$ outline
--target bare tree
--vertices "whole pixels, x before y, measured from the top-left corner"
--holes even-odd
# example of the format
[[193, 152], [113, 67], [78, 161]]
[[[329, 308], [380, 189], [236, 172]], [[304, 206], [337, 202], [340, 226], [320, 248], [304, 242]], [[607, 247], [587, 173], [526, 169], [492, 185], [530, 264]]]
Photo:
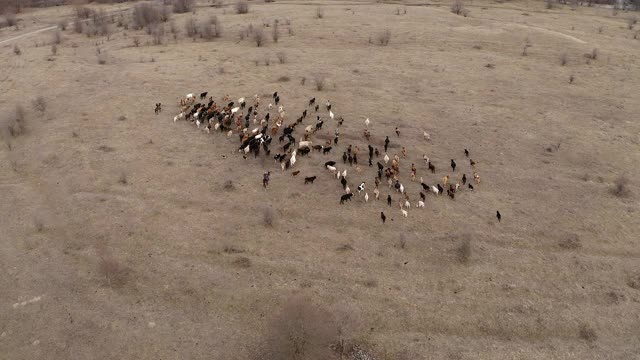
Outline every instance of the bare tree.
[[315, 15], [317, 19], [321, 19], [324, 18], [324, 11], [322, 7], [318, 7], [317, 6]]
[[277, 43], [279, 38], [278, 25], [278, 19], [274, 20], [272, 31], [272, 36], [274, 43]]
[[277, 52], [276, 55], [280, 64], [282, 64], [286, 63], [286, 53], [282, 52]]
[[377, 38], [378, 42], [378, 44], [382, 46], [386, 46], [388, 45], [391, 38], [391, 33], [389, 29], [386, 29], [386, 30], [380, 33]]
[[185, 33], [190, 37], [195, 38], [195, 37], [198, 33], [197, 23], [194, 17], [191, 17], [186, 20], [185, 25]]

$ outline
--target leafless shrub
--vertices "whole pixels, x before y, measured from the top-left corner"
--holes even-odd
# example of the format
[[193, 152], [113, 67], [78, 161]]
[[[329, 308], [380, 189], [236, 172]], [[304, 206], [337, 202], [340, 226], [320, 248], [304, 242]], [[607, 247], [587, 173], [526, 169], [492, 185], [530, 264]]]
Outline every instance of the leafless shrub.
[[591, 53], [585, 55], [588, 59], [595, 60], [597, 59], [599, 52], [600, 51], [596, 48], [593, 48], [591, 52]]
[[15, 26], [17, 25], [17, 20], [16, 13], [15, 9], [11, 8], [7, 8], [4, 13], [5, 22], [8, 27]]
[[378, 286], [378, 284], [377, 280], [373, 279], [368, 279], [363, 282], [363, 285], [368, 288], [374, 288]]
[[262, 360], [283, 360], [298, 359], [321, 360], [335, 358], [330, 346], [340, 337], [339, 328], [330, 313], [313, 303], [309, 299], [301, 297], [293, 297], [285, 303], [281, 312], [269, 322], [264, 341], [259, 348], [257, 359]]
[[265, 40], [265, 35], [263, 30], [261, 29], [263, 28], [258, 27], [253, 30], [252, 35], [253, 40], [256, 44], [257, 47], [261, 47], [264, 43], [266, 39]]
[[271, 58], [269, 54], [265, 54], [264, 57], [263, 61], [264, 61], [265, 66], [270, 66], [271, 60]]
[[194, 38], [196, 37], [198, 33], [198, 29], [196, 19], [193, 17], [191, 17], [186, 20], [185, 25], [185, 32], [189, 38], [190, 37]]
[[142, 3], [135, 4], [132, 15], [133, 24], [133, 28], [139, 30], [152, 25], [157, 24], [167, 18], [167, 14], [164, 7], [161, 5], [157, 5], [150, 3], [146, 2]]
[[249, 11], [249, 5], [247, 1], [245, 0], [239, 0], [235, 3], [234, 8], [237, 14], [247, 14]]
[[103, 65], [107, 64], [107, 58], [106, 54], [102, 53], [98, 54], [97, 53], [97, 58], [98, 64]]
[[627, 21], [628, 29], [631, 30], [633, 29], [634, 25], [636, 25], [638, 21], [638, 19], [636, 16], [632, 16], [628, 18], [627, 17]]
[[323, 91], [324, 87], [325, 89], [326, 81], [326, 76], [322, 74], [315, 74], [314, 77], [315, 87], [317, 91]]
[[44, 113], [46, 110], [47, 104], [45, 99], [43, 96], [39, 96], [32, 101], [32, 105], [34, 109], [35, 110], [41, 113]]
[[377, 41], [380, 46], [386, 46], [388, 45], [391, 38], [391, 31], [388, 29], [385, 30], [377, 35]]
[[140, 43], [140, 41], [138, 37], [136, 36], [134, 36], [132, 40], [135, 47], [139, 47]]
[[477, 44], [475, 45], [473, 45], [473, 49], [480, 50], [482, 50], [483, 47], [481, 45]]
[[275, 54], [280, 64], [282, 64], [286, 63], [286, 53], [284, 52], [279, 52]]
[[335, 251], [339, 252], [353, 251], [355, 250], [353, 246], [349, 244], [344, 244], [335, 249], [337, 250]]
[[14, 44], [13, 50], [14, 54], [19, 56], [20, 54], [21, 56], [22, 52], [20, 48], [17, 44]]
[[275, 219], [275, 215], [273, 209], [270, 207], [264, 207], [262, 212], [263, 218], [263, 222], [265, 226], [272, 227], [274, 223]]
[[302, 86], [304, 86], [306, 82], [306, 77], [302, 77], [300, 82]]
[[97, 149], [104, 152], [112, 152], [116, 150], [112, 147], [106, 145], [102, 145], [97, 148]]
[[569, 83], [572, 84], [573, 84], [573, 83], [575, 79], [574, 75], [572, 73], [569, 78]]
[[568, 250], [573, 250], [581, 248], [582, 246], [580, 239], [578, 235], [571, 233], [573, 234], [568, 234], [567, 236], [560, 240], [558, 245], [562, 248]]
[[565, 66], [567, 64], [568, 60], [568, 56], [566, 51], [560, 54], [560, 62], [561, 66]]
[[276, 42], [277, 44], [279, 37], [279, 33], [278, 28], [279, 24], [277, 19], [275, 20], [274, 21], [272, 31], [272, 38], [275, 44]]
[[225, 244], [223, 247], [223, 252], [229, 254], [236, 254], [243, 253], [246, 251], [243, 249], [239, 248], [234, 245], [230, 244]]
[[277, 79], [278, 82], [289, 82], [291, 80], [289, 76], [282, 76]]
[[119, 177], [117, 182], [123, 185], [127, 185], [128, 184], [128, 180], [127, 176], [125, 172], [121, 172]]
[[632, 288], [636, 290], [640, 290], [640, 275], [636, 275], [634, 276], [630, 276], [627, 281], [627, 285]]
[[629, 180], [628, 179], [625, 175], [620, 175], [614, 180], [613, 187], [611, 187], [610, 191], [614, 196], [624, 198], [624, 197], [628, 197], [630, 195], [630, 191], [628, 187]]
[[289, 36], [293, 36], [294, 35], [294, 31], [292, 27], [288, 27], [288, 32]]
[[401, 232], [400, 234], [398, 243], [395, 245], [393, 246], [401, 249], [406, 249], [406, 234]]
[[83, 6], [76, 6], [75, 9], [76, 17], [80, 19], [87, 19], [92, 16], [92, 14], [95, 12], [91, 9]]
[[78, 138], [79, 136], [74, 130], [72, 133], [72, 137], [74, 138]]
[[451, 6], [451, 12], [457, 15], [461, 15], [465, 17], [468, 16], [469, 11], [465, 8], [464, 3], [462, 0], [453, 0], [453, 2]]
[[458, 248], [456, 248], [456, 253], [458, 261], [463, 264], [467, 264], [470, 260], [472, 255], [472, 247], [470, 239], [467, 236], [463, 237], [462, 242]]
[[60, 20], [58, 23], [58, 28], [63, 31], [64, 31], [68, 28], [67, 27], [68, 24], [66, 20]]
[[56, 30], [53, 35], [52, 42], [54, 44], [61, 44], [63, 40], [62, 34], [60, 30]]
[[215, 38], [219, 38], [221, 35], [221, 26], [216, 16], [214, 14], [208, 21], [203, 24], [201, 28], [200, 35], [203, 39], [207, 40], [211, 40]]
[[223, 185], [223, 189], [227, 191], [231, 191], [235, 190], [235, 188], [234, 184], [232, 180], [226, 180]]
[[602, 34], [604, 30], [604, 27], [602, 26], [600, 26], [597, 28], [598, 34]]
[[43, 220], [39, 217], [35, 216], [33, 220], [34, 225], [34, 229], [39, 233], [45, 230], [43, 229], [45, 228]]
[[121, 288], [127, 283], [129, 275], [128, 269], [120, 264], [108, 251], [99, 249], [99, 256], [98, 271], [105, 279], [109, 287], [117, 288]]
[[595, 341], [599, 338], [598, 337], [595, 330], [590, 326], [586, 324], [582, 324], [579, 329], [579, 337], [584, 340], [591, 343]]
[[120, 121], [126, 121], [127, 119], [127, 117], [123, 115], [120, 115], [117, 120]]
[[194, 9], [195, 4], [195, 0], [174, 0], [172, 1], [173, 11], [175, 13], [180, 13], [178, 14], [190, 12]]
[[252, 266], [251, 261], [249, 258], [241, 256], [233, 260], [232, 264], [237, 267], [244, 268], [248, 268]]
[[155, 45], [161, 45], [164, 41], [165, 33], [165, 29], [163, 25], [162, 24], [158, 24], [152, 28], [152, 34], [151, 32], [152, 38], [152, 43]]
[[83, 23], [81, 19], [79, 18], [75, 18], [73, 22], [73, 31], [76, 33], [81, 34], [83, 31]]
[[544, 2], [545, 4], [545, 8], [548, 9], [553, 9], [554, 5], [554, 0], [546, 0]]
[[324, 17], [324, 9], [321, 7], [317, 7], [316, 10], [315, 17], [318, 19], [323, 19]]
[[26, 122], [25, 112], [21, 105], [17, 105], [14, 112], [6, 116], [2, 123], [2, 127], [5, 128], [7, 132], [10, 137], [18, 137], [26, 132], [26, 127], [25, 120]]

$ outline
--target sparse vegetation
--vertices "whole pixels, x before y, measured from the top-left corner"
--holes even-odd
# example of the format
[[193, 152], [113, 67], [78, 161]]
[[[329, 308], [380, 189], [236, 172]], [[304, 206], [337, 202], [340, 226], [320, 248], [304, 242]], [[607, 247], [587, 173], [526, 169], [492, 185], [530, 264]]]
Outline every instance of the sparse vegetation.
[[614, 180], [613, 185], [610, 190], [611, 194], [615, 195], [614, 196], [622, 198], [627, 197], [630, 195], [630, 191], [628, 185], [629, 181], [627, 177], [624, 175], [620, 175]]
[[237, 14], [247, 14], [249, 11], [249, 5], [247, 1], [245, 0], [239, 0], [235, 3], [234, 8]]
[[286, 58], [287, 60], [286, 53], [282, 52], [278, 52], [277, 54], [276, 52], [276, 56], [280, 64], [282, 64], [286, 63]]

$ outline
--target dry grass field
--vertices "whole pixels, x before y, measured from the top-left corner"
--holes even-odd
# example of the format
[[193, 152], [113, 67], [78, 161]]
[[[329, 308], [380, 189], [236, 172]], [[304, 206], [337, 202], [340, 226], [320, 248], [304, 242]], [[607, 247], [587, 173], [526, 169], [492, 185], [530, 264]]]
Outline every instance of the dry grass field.
[[[640, 91], [640, 23], [629, 29], [628, 20], [634, 13], [601, 8], [558, 6], [548, 10], [540, 1], [476, 2], [466, 5], [467, 17], [451, 13], [451, 2], [391, 4], [361, 1], [249, 2], [248, 14], [235, 14], [233, 2], [216, 7], [200, 2], [195, 14], [172, 14], [163, 36], [132, 29], [127, 4], [89, 6], [115, 16], [105, 35], [77, 34], [70, 23], [53, 51], [56, 30], [31, 32], [73, 20], [73, 6], [23, 10], [17, 27], [0, 28], [0, 359], [605, 359], [640, 359]], [[339, 145], [329, 154], [297, 158], [298, 177], [281, 171], [271, 158], [245, 159], [237, 152], [238, 138], [203, 132], [187, 121], [174, 122], [179, 97], [206, 91], [219, 101], [227, 94], [233, 99], [261, 94], [265, 105], [277, 90], [291, 120], [297, 118], [312, 97], [333, 103], [333, 113], [344, 118]], [[381, 200], [365, 203], [361, 195], [340, 206], [341, 186], [322, 165], [332, 159], [348, 170], [351, 190], [365, 180], [371, 197], [375, 170], [367, 166], [364, 118], [371, 118], [372, 144], [382, 150], [384, 137], [391, 136], [390, 156], [409, 150], [400, 163], [402, 181], [415, 204], [421, 187], [407, 176], [412, 162], [426, 183], [435, 184], [449, 173], [454, 183], [473, 172], [462, 150], [468, 148], [482, 181], [470, 192], [465, 186], [454, 199], [428, 194], [425, 209], [410, 208], [405, 219], [397, 206], [387, 207], [387, 183], [381, 185]], [[189, 39], [185, 25], [193, 15], [199, 27], [216, 14], [221, 37]], [[364, 149], [360, 159], [361, 173], [342, 163], [341, 155], [349, 143]], [[332, 137], [336, 124], [320, 106], [326, 125], [312, 138], [316, 144]], [[260, 48], [245, 32], [250, 23], [267, 38]], [[421, 158], [427, 153], [438, 170], [432, 175]], [[261, 188], [262, 173], [272, 171], [269, 189]], [[380, 46], [378, 39], [389, 29], [389, 44]], [[322, 92], [315, 89], [317, 77], [326, 79]], [[303, 177], [316, 175], [315, 184], [304, 185]], [[163, 102], [163, 113], [153, 114], [156, 102]], [[272, 39], [275, 19], [278, 23], [278, 43]], [[303, 126], [316, 122], [313, 109]], [[449, 161], [455, 159], [459, 167], [452, 174]], [[275, 138], [271, 155], [281, 151]]]

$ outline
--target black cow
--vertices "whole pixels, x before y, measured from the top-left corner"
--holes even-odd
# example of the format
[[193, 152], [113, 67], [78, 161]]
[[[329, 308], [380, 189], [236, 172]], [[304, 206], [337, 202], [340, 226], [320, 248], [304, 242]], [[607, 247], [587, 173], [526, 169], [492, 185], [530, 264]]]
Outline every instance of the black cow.
[[316, 176], [311, 176], [313, 177], [305, 177], [304, 183], [306, 184], [310, 183], [313, 184], [314, 180], [315, 182]]
[[200, 99], [205, 99], [208, 93], [209, 92], [204, 92], [200, 94]]
[[325, 167], [329, 166], [333, 166], [337, 163], [334, 161], [328, 161], [324, 163]]
[[342, 204], [346, 201], [350, 201], [353, 196], [353, 194], [351, 193], [347, 194], [342, 195], [340, 200], [340, 204]]
[[331, 151], [332, 147], [331, 146], [323, 148], [323, 154], [327, 154]]

